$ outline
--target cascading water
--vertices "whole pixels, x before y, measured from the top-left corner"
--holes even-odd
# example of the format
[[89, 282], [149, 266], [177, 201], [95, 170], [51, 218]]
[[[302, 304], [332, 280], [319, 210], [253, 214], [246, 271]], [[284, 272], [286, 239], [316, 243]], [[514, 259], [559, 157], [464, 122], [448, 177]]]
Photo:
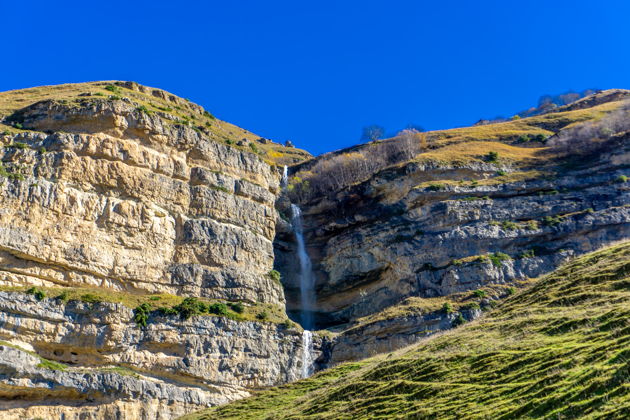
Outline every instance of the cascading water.
[[301, 315], [301, 322], [304, 329], [310, 330], [313, 326], [313, 312], [315, 300], [313, 279], [312, 272], [312, 265], [306, 249], [303, 231], [301, 212], [299, 207], [295, 204], [291, 204], [292, 214], [292, 221], [293, 229], [296, 235], [297, 251], [300, 269], [299, 275], [300, 297], [300, 301], [302, 310]]
[[288, 182], [288, 167], [285, 165], [283, 168], [283, 172], [281, 180], [281, 187], [284, 188], [287, 186]]
[[294, 232], [296, 236], [297, 252], [300, 267], [299, 276], [301, 312], [301, 322], [304, 329], [302, 339], [303, 343], [302, 366], [302, 377], [308, 377], [312, 372], [312, 364], [313, 366], [312, 353], [313, 347], [311, 330], [314, 326], [313, 317], [313, 312], [315, 305], [314, 282], [312, 271], [312, 265], [306, 249], [300, 208], [296, 204], [291, 204], [292, 214], [292, 224]]
[[302, 358], [302, 377], [305, 378], [309, 377], [313, 372], [312, 348], [313, 348], [312, 336], [312, 332], [306, 329], [303, 331], [302, 338], [303, 349]]

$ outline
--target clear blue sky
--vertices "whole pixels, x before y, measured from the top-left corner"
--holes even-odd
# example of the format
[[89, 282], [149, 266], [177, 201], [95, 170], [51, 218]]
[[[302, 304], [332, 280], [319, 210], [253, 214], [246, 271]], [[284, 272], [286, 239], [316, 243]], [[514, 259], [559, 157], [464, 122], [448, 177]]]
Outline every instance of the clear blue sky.
[[3, 58], [0, 70], [0, 91], [38, 85], [110, 79], [131, 80], [168, 90], [203, 105], [217, 116], [276, 141], [293, 140], [297, 145], [317, 154], [358, 143], [362, 126], [379, 123], [392, 133], [411, 123], [434, 129], [468, 125], [483, 117], [512, 114], [535, 104], [540, 95], [589, 88], [630, 88], [630, 1], [568, 1], [442, 1], [398, 0], [186, 1], [13, 1], [1, 0]]

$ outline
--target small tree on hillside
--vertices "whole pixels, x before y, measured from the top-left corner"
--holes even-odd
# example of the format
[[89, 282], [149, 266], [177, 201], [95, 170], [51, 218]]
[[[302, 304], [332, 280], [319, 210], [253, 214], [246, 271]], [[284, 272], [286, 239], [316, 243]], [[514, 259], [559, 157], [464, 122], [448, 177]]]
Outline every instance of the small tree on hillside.
[[361, 140], [366, 141], [375, 141], [382, 138], [384, 136], [385, 130], [382, 126], [376, 125], [371, 125], [363, 128]]

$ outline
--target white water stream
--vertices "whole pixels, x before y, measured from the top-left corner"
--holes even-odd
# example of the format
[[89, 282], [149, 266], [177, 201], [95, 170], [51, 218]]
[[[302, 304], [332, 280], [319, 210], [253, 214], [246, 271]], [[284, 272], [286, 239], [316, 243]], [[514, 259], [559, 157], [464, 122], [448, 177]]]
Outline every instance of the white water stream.
[[307, 377], [311, 375], [313, 370], [312, 350], [313, 352], [312, 333], [310, 330], [314, 327], [313, 316], [313, 312], [315, 305], [314, 280], [312, 273], [312, 265], [309, 256], [307, 252], [304, 238], [302, 220], [300, 208], [296, 204], [291, 204], [293, 229], [296, 236], [297, 252], [299, 263], [299, 277], [301, 312], [301, 323], [304, 330], [302, 338], [303, 349], [302, 360], [302, 376]]

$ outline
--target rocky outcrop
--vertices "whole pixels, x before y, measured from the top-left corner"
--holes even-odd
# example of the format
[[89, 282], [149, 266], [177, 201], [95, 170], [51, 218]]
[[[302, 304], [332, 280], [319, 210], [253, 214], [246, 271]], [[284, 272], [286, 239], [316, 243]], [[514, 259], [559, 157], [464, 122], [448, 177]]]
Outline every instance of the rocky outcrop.
[[163, 293], [282, 304], [284, 298], [280, 287], [265, 275], [273, 266], [272, 242], [276, 215], [273, 204], [278, 185], [278, 174], [257, 156], [214, 141], [186, 126], [170, 125], [160, 116], [139, 111], [126, 102], [97, 100], [77, 107], [50, 101], [38, 103], [21, 111], [17, 117], [24, 126], [39, 130], [54, 130], [54, 134], [28, 133], [15, 136], [9, 141], [27, 146], [23, 148], [3, 148], [2, 158], [9, 170], [19, 171], [20, 176], [1, 183], [0, 248], [4, 263], [0, 275], [1, 284], [32, 284], [74, 286], [97, 286], [137, 292]]
[[[337, 338], [339, 356], [335, 355], [334, 343], [332, 360], [360, 359], [384, 349], [391, 350], [421, 339], [425, 335], [415, 333], [431, 323], [424, 320], [399, 318], [377, 324], [348, 335], [359, 318], [377, 313], [412, 296], [426, 299], [470, 292], [489, 285], [509, 285], [518, 280], [536, 277], [553, 270], [568, 259], [630, 236], [630, 188], [624, 179], [630, 160], [630, 139], [627, 135], [618, 138], [605, 149], [577, 164], [556, 167], [553, 172], [517, 181], [495, 182], [478, 182], [495, 178], [498, 171], [509, 174], [514, 169], [489, 163], [448, 164], [437, 162], [411, 162], [381, 171], [362, 183], [348, 187], [324, 197], [316, 197], [302, 205], [306, 239], [315, 272], [319, 326], [338, 325], [342, 332]], [[289, 308], [295, 306], [298, 286], [291, 263], [294, 247], [288, 229], [279, 229], [276, 244], [276, 267], [288, 269], [284, 274]]]
[[[70, 101], [44, 100], [14, 112], [6, 121], [29, 131], [0, 136], [5, 146], [0, 151], [0, 288], [0, 340], [14, 344], [0, 346], [0, 404], [3, 418], [169, 419], [206, 406], [220, 404], [248, 395], [251, 389], [280, 384], [302, 378], [304, 355], [302, 332], [295, 327], [265, 320], [237, 321], [225, 316], [195, 316], [187, 320], [152, 310], [145, 327], [134, 322], [134, 310], [122, 303], [38, 298], [23, 291], [30, 286], [130, 296], [194, 297], [283, 310], [285, 300], [281, 284], [268, 275], [273, 266], [273, 241], [277, 213], [274, 206], [279, 186], [279, 172], [256, 154], [233, 147], [224, 138], [226, 124], [204, 116], [202, 108], [166, 93], [132, 84], [119, 85], [169, 102], [168, 106], [188, 109], [212, 123], [196, 127], [166, 111], [148, 111], [146, 106], [126, 97], [103, 98], [93, 95]], [[54, 363], [68, 364], [66, 369], [54, 369]]]
[[[171, 408], [160, 413], [161, 418], [171, 418], [200, 407], [219, 404], [248, 395], [249, 390], [293, 381], [302, 378], [303, 348], [302, 331], [271, 323], [233, 321], [222, 317], [202, 316], [185, 321], [177, 317], [153, 316], [145, 328], [138, 327], [133, 320], [133, 311], [120, 304], [105, 303], [61, 302], [56, 299], [38, 300], [33, 296], [17, 292], [0, 292], [0, 339], [25, 346], [36, 353], [37, 357], [22, 355], [15, 359], [15, 351], [0, 346], [0, 355], [7, 351], [12, 354], [0, 359], [0, 397], [21, 400], [12, 404], [9, 412], [21, 415], [25, 413], [47, 413], [46, 417], [59, 413], [80, 417], [82, 403], [89, 402], [97, 414], [90, 418], [105, 418], [118, 410], [138, 415], [134, 418], [151, 419], [167, 405]], [[40, 357], [68, 364], [67, 370], [58, 371], [32, 366]], [[54, 406], [68, 405], [68, 411]], [[313, 353], [316, 358], [321, 350], [314, 349]]]

